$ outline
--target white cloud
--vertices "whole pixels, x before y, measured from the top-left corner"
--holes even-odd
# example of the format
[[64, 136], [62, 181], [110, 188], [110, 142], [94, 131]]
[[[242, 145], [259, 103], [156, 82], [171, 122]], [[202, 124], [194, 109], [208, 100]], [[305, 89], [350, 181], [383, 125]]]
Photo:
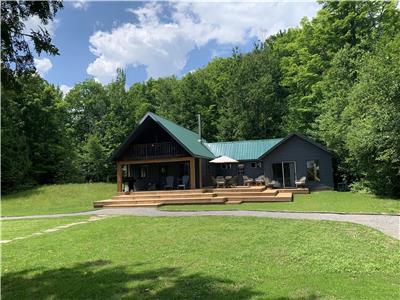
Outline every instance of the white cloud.
[[62, 92], [64, 96], [73, 88], [67, 85], [62, 85], [59, 87]]
[[47, 58], [34, 58], [34, 62], [37, 72], [43, 77], [53, 66], [51, 61]]
[[89, 4], [87, 0], [77, 0], [72, 2], [72, 6], [77, 9], [81, 9], [86, 10], [88, 8]]
[[127, 10], [136, 16], [138, 21], [136, 24], [130, 23], [123, 24], [109, 31], [97, 31], [90, 38], [90, 50], [97, 58], [87, 67], [87, 73], [94, 76], [99, 81], [106, 83], [113, 79], [116, 74], [116, 68], [125, 68], [131, 66], [145, 65], [148, 77], [158, 77], [180, 73], [186, 64], [188, 53], [197, 47], [201, 47], [214, 40], [218, 45], [239, 45], [244, 44], [253, 38], [264, 39], [268, 36], [286, 28], [297, 26], [302, 17], [306, 16], [310, 17], [314, 16], [319, 7], [315, 2], [304, 3], [196, 3], [149, 3], [137, 9]]

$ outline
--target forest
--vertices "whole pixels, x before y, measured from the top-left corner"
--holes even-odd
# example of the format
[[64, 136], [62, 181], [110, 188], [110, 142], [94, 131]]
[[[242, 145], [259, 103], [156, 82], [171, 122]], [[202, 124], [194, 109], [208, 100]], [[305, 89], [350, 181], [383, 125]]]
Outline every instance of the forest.
[[[24, 3], [2, 2], [2, 77], [1, 100], [2, 194], [35, 185], [67, 182], [100, 181], [115, 181], [115, 165], [109, 159], [111, 154], [132, 130], [148, 110], [193, 130], [197, 130], [196, 114], [201, 113], [204, 137], [208, 142], [283, 137], [292, 132], [302, 133], [318, 141], [330, 149], [335, 157], [335, 181], [347, 180], [353, 190], [400, 197], [400, 12], [397, 1], [340, 2], [320, 1], [321, 8], [313, 19], [303, 19], [298, 27], [288, 29], [255, 44], [252, 52], [242, 53], [235, 47], [230, 57], [214, 59], [204, 67], [179, 78], [174, 76], [148, 80], [126, 87], [126, 75], [120, 69], [114, 81], [107, 85], [88, 79], [75, 85], [66, 95], [38, 75], [31, 63], [33, 54], [22, 45], [28, 37], [33, 39], [35, 51], [58, 55], [58, 50], [45, 32], [25, 36], [21, 33], [22, 19], [28, 15], [38, 15], [48, 22], [63, 5], [55, 1], [34, 6]], [[20, 10], [20, 19], [8, 18], [7, 11]]]

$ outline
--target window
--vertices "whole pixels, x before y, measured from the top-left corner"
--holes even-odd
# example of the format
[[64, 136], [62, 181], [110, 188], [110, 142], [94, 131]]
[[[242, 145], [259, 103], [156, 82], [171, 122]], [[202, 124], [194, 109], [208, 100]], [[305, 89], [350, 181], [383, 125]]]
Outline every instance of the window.
[[251, 162], [251, 167], [254, 168], [262, 168], [262, 162]]
[[146, 178], [148, 175], [148, 166], [146, 165], [142, 166], [141, 165], [140, 172], [140, 178]]
[[317, 160], [310, 160], [306, 162], [307, 166], [307, 180], [310, 181], [320, 181], [320, 174], [319, 161]]
[[238, 175], [244, 175], [244, 170], [245, 170], [244, 166], [245, 168], [244, 164], [239, 164], [238, 167], [238, 171], [237, 169]]
[[231, 164], [222, 164], [221, 168], [227, 170], [227, 169], [231, 169]]

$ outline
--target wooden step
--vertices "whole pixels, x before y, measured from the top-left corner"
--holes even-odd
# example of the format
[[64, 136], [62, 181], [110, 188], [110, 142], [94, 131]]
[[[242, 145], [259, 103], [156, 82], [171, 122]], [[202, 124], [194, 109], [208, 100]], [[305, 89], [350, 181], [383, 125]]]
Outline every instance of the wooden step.
[[227, 199], [224, 197], [212, 197], [208, 198], [203, 198], [181, 199], [170, 198], [160, 199], [133, 200], [105, 200], [93, 202], [95, 207], [117, 207], [150, 206], [156, 206], [164, 204], [193, 204], [210, 203], [208, 204], [217, 203], [224, 203]]
[[293, 194], [291, 193], [278, 193], [276, 196], [272, 197], [268, 197], [262, 198], [264, 197], [257, 197], [245, 199], [244, 198], [243, 202], [288, 202], [293, 201]]
[[155, 199], [174, 198], [178, 199], [203, 198], [208, 198], [216, 196], [216, 194], [214, 193], [192, 193], [186, 194], [178, 193], [174, 194], [170, 193], [171, 194], [156, 194], [136, 195], [122, 195], [116, 196], [111, 199], [116, 200], [125, 200], [123, 199], [136, 200]]
[[278, 192], [280, 193], [284, 193], [301, 194], [309, 194], [309, 189], [307, 188], [280, 188], [276, 190], [280, 191]]
[[157, 207], [161, 205], [160, 203], [152, 203], [150, 204], [110, 204], [102, 206], [104, 208], [125, 208], [142, 207]]
[[229, 199], [224, 203], [227, 204], [240, 204], [243, 202], [240, 200], [229, 200]]
[[258, 192], [260, 191], [246, 192], [241, 192], [243, 191], [237, 192], [216, 192], [217, 196], [227, 196], [225, 197], [234, 196], [252, 197], [255, 196], [274, 196], [278, 194], [278, 191], [276, 190], [264, 190], [266, 191]]
[[216, 193], [221, 192], [260, 192], [265, 190], [267, 188], [264, 186], [254, 186], [250, 187], [242, 186], [241, 187], [223, 188], [213, 188], [212, 191]]
[[208, 191], [208, 189], [204, 188], [200, 189], [188, 189], [182, 190], [184, 189], [176, 190], [163, 190], [145, 191], [141, 191], [131, 192], [128, 194], [127, 194], [124, 192], [118, 192], [118, 195], [143, 195], [150, 194], [154, 195], [159, 194], [163, 195], [161, 194], [185, 193], [189, 194], [194, 193], [203, 193]]

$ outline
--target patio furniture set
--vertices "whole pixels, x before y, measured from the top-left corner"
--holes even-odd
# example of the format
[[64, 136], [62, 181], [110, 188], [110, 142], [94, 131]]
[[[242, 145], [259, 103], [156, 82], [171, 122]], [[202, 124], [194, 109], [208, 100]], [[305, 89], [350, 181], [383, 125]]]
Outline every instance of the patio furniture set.
[[[280, 188], [282, 184], [275, 180], [270, 180], [267, 176], [261, 175], [254, 179], [250, 177], [244, 175], [243, 177], [242, 175], [243, 181], [244, 186], [260, 186], [264, 185], [268, 188]], [[237, 177], [233, 176], [218, 176], [215, 178], [213, 178], [214, 184], [217, 188], [220, 187], [237, 187]], [[305, 176], [294, 182], [297, 188], [301, 187], [305, 187], [306, 178]]]

